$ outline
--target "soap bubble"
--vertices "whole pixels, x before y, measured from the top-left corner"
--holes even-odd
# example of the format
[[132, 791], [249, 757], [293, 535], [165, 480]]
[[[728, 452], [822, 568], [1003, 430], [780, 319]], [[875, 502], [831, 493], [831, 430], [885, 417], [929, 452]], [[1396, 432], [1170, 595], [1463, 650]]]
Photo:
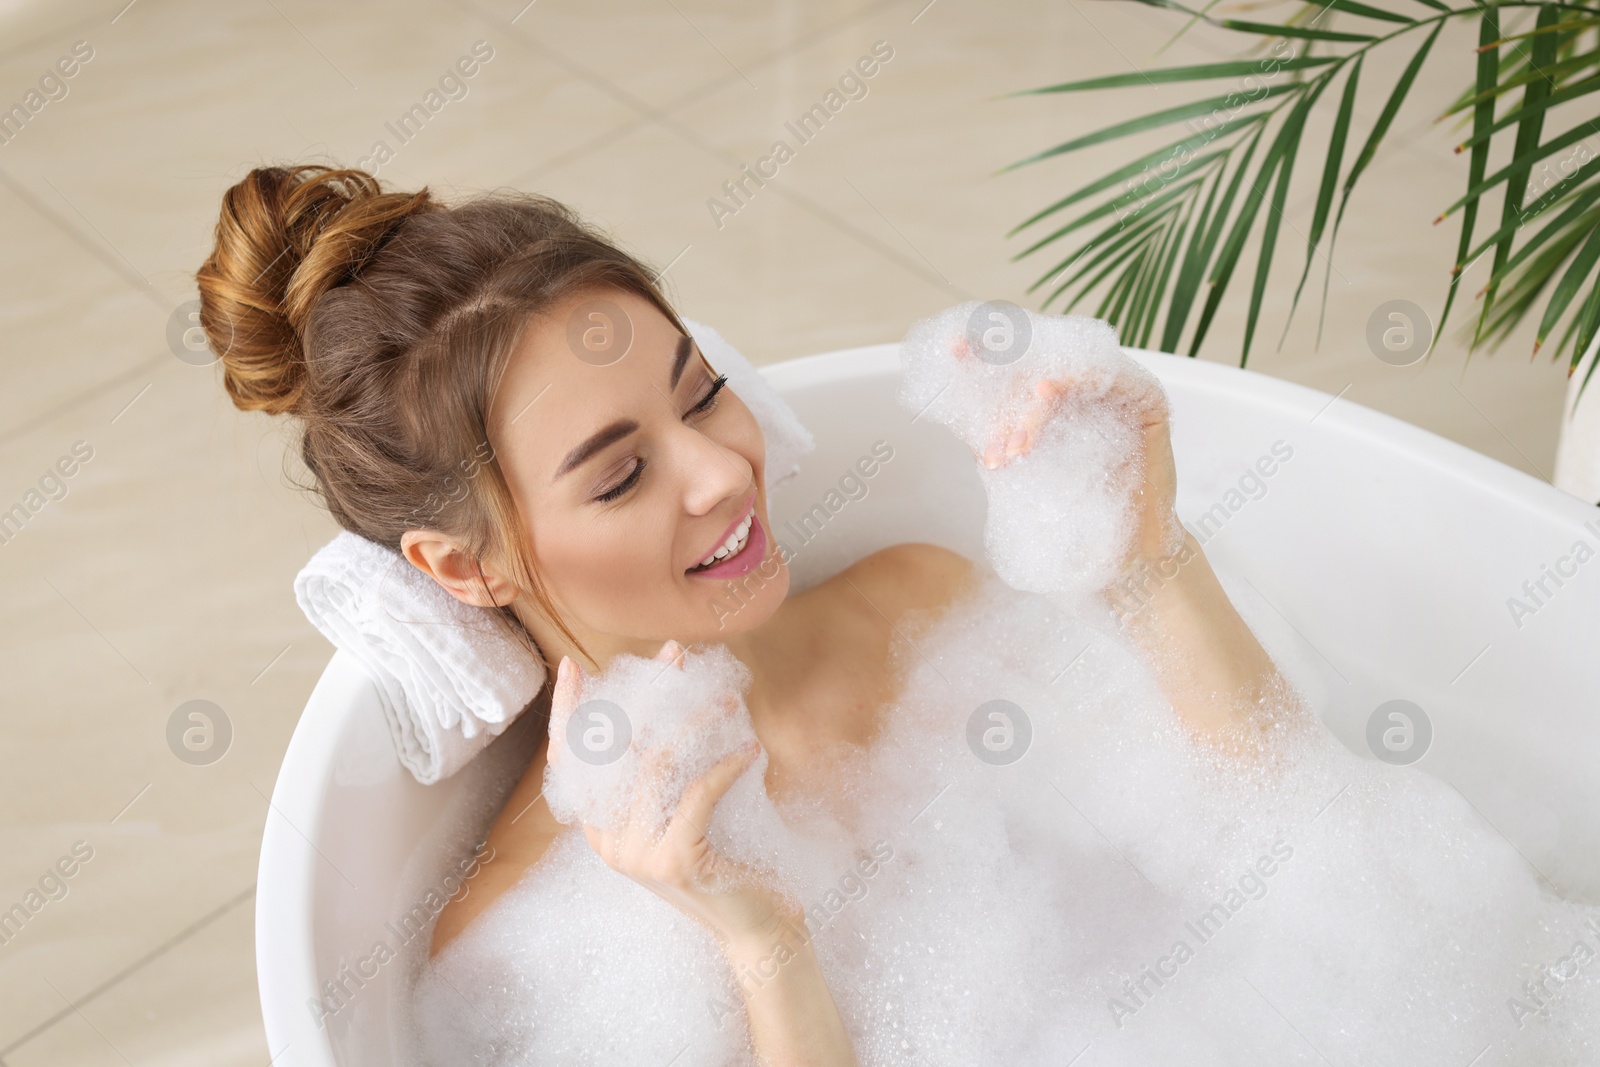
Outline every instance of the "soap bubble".
[[[1600, 1064], [1600, 956], [1586, 963], [1577, 943], [1600, 947], [1600, 908], [1544, 894], [1526, 861], [1449, 786], [1413, 768], [1391, 766], [1349, 751], [1293, 693], [1252, 713], [1278, 728], [1260, 757], [1244, 762], [1198, 745], [1180, 726], [1139, 654], [1085, 602], [1017, 591], [986, 571], [976, 591], [933, 624], [905, 632], [919, 650], [872, 746], [833, 765], [823, 799], [774, 806], [752, 767], [717, 806], [710, 835], [719, 850], [769, 869], [805, 911], [807, 937], [863, 1067], [995, 1063], [1060, 1066], [1092, 1045], [1083, 1062], [1122, 1065], [1181, 1062], [1190, 1067], [1323, 1061], [1381, 1067], [1435, 1063], [1488, 1064]], [[420, 972], [415, 1001], [426, 1062], [506, 1064], [532, 1062], [753, 1064], [740, 989], [765, 994], [761, 974], [730, 969], [709, 933], [647, 889], [605, 866], [574, 829], [558, 838], [542, 861]], [[687, 654], [685, 672], [665, 671], [652, 703], [657, 662], [626, 656], [584, 690], [633, 710], [635, 746], [674, 748], [690, 776], [747, 734], [744, 704], [705, 716], [719, 695], [741, 691], [738, 660], [716, 646]], [[969, 725], [984, 708], [1026, 712], [1026, 757], [999, 769], [974, 756]], [[592, 799], [595, 818], [611, 801], [597, 785], [633, 756], [602, 768], [568, 760], [547, 781], [565, 818]], [[1072, 672], [1059, 669], [1065, 650], [1081, 650]]]

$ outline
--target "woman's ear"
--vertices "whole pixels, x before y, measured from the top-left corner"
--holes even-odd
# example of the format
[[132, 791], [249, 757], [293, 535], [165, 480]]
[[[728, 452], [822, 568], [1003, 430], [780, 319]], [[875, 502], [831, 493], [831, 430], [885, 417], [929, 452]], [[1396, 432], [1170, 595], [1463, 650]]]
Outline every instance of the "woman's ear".
[[459, 601], [473, 606], [492, 607], [511, 603], [518, 597], [514, 585], [489, 567], [480, 568], [479, 562], [450, 538], [435, 531], [411, 530], [402, 535], [401, 552], [412, 565], [435, 581]]

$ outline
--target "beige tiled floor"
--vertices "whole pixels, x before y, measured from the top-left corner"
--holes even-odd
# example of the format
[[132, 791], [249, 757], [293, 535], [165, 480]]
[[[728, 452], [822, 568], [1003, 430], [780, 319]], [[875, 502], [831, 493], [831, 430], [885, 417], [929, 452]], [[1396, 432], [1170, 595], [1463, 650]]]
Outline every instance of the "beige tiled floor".
[[[164, 339], [170, 314], [191, 295], [222, 189], [259, 160], [356, 159], [478, 39], [495, 48], [464, 100], [451, 102], [381, 173], [388, 181], [449, 191], [515, 186], [567, 199], [660, 266], [684, 312], [715, 325], [759, 363], [899, 337], [914, 318], [971, 296], [1025, 298], [1044, 260], [1009, 261], [1024, 245], [1004, 232], [1080, 178], [1122, 156], [1116, 146], [996, 177], [993, 171], [1042, 147], [1160, 104], [1160, 93], [1001, 100], [998, 94], [1071, 77], [1229, 56], [1237, 41], [1198, 30], [1152, 61], [1176, 21], [1135, 3], [943, 0], [852, 4], [538, 0], [372, 3], [14, 0], [0, 4], [0, 104], [10, 106], [76, 39], [90, 40], [96, 55], [0, 156], [0, 300], [5, 386], [0, 392], [0, 508], [19, 500], [79, 440], [94, 456], [0, 554], [0, 696], [4, 712], [0, 908], [11, 906], [80, 838], [95, 855], [0, 953], [0, 1061], [6, 1064], [265, 1064], [268, 1058], [255, 1001], [251, 915], [258, 841], [277, 764], [329, 649], [295, 609], [289, 582], [333, 526], [286, 478], [286, 427], [228, 406], [214, 375], [173, 358]], [[1467, 74], [1472, 30], [1448, 31], [1433, 69], [1450, 82], [1407, 110], [1369, 172], [1342, 233], [1321, 348], [1312, 352], [1316, 304], [1303, 305], [1281, 352], [1274, 352], [1313, 200], [1311, 176], [1298, 179], [1253, 366], [1401, 416], [1530, 472], [1549, 473], [1565, 373], [1559, 365], [1506, 352], [1466, 360], [1454, 333], [1428, 363], [1398, 370], [1374, 360], [1361, 338], [1371, 309], [1399, 296], [1437, 310], [1456, 234], [1427, 221], [1459, 192], [1462, 170], [1430, 112]], [[855, 100], [738, 214], [717, 228], [705, 203], [879, 38], [896, 53]], [[168, 715], [194, 697], [218, 702], [235, 729], [226, 758], [203, 768], [177, 761], [164, 742]], [[1235, 361], [1245, 305], [1235, 298], [1219, 317], [1204, 357]], [[1393, 82], [1403, 55], [1369, 64], [1371, 84]]]

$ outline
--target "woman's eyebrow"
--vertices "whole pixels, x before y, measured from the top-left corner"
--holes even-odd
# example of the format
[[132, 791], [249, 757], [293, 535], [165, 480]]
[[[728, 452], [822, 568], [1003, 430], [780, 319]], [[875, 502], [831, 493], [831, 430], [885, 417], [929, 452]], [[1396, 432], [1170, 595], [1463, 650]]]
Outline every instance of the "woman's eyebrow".
[[669, 383], [669, 390], [675, 390], [691, 350], [692, 340], [688, 334], [680, 335], [675, 352]]
[[552, 483], [596, 453], [638, 429], [639, 425], [635, 420], [625, 419], [613, 422], [597, 432], [570, 452], [562, 462], [552, 478]]
[[[613, 422], [594, 434], [570, 452], [558, 467], [552, 478], [552, 483], [596, 453], [638, 429], [639, 425], [635, 420], [626, 419]], [[679, 337], [675, 351], [670, 377], [670, 387], [675, 389], [692, 349], [692, 338], [685, 333]]]

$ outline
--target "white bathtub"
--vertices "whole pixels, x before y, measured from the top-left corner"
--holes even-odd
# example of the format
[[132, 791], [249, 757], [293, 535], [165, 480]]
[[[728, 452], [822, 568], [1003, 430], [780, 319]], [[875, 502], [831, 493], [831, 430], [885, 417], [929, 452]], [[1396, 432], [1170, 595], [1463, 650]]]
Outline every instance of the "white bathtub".
[[[1506, 602], [1583, 540], [1600, 548], [1600, 510], [1496, 461], [1355, 403], [1247, 371], [1167, 355], [1129, 350], [1160, 376], [1173, 400], [1180, 515], [1193, 528], [1209, 510], [1203, 541], [1219, 572], [1266, 598], [1251, 609], [1295, 640], [1326, 693], [1324, 718], [1348, 746], [1363, 751], [1368, 717], [1385, 700], [1403, 697], [1421, 706], [1433, 720], [1434, 740], [1419, 766], [1455, 785], [1541, 872], [1569, 893], [1600, 901], [1600, 603], [1600, 557], [1586, 562], [1518, 625]], [[402, 942], [394, 924], [438, 878], [435, 848], [451, 838], [464, 804], [496, 795], [489, 776], [514, 764], [532, 734], [505, 738], [456, 778], [428, 788], [417, 784], [395, 761], [373, 688], [353, 658], [335, 654], [306, 706], [280, 770], [263, 839], [257, 896], [257, 968], [267, 1037], [276, 1065], [376, 1067], [398, 1063], [404, 961], [382, 962]], [[772, 494], [774, 528], [816, 505], [878, 438], [893, 446], [894, 456], [794, 559], [795, 589], [804, 588], [875, 548], [902, 541], [934, 541], [981, 559], [983, 495], [972, 457], [945, 429], [910, 417], [893, 400], [899, 378], [897, 345], [880, 345], [805, 358], [763, 369], [819, 440], [801, 475]], [[1280, 440], [1294, 453], [1263, 481], [1260, 499], [1225, 494]], [[321, 1020], [309, 1005], [324, 981], [343, 982], [337, 1011]]]

